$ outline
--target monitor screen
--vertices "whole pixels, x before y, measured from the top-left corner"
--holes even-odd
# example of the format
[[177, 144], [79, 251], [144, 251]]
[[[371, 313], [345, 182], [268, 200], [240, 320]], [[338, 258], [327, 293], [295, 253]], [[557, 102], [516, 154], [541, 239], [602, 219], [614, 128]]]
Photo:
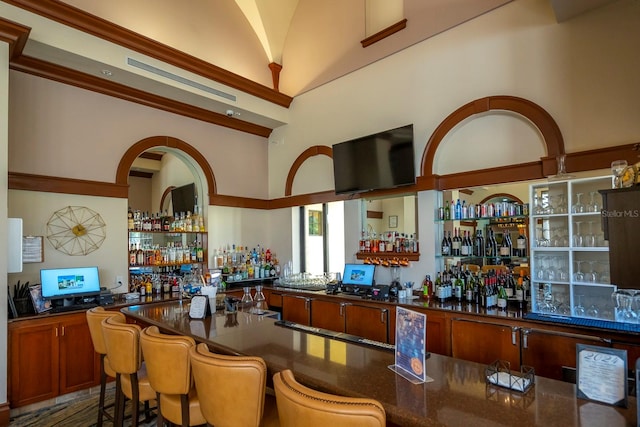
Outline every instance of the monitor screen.
[[369, 264], [345, 264], [345, 267], [343, 277], [342, 284], [346, 286], [360, 287], [369, 287], [374, 285], [374, 281], [375, 265]]
[[196, 193], [195, 184], [191, 183], [180, 187], [175, 188], [171, 191], [172, 203], [172, 209], [174, 216], [178, 215], [180, 213], [185, 213], [189, 212], [193, 213], [196, 202]]
[[98, 267], [76, 267], [72, 268], [41, 269], [41, 278], [42, 294], [43, 298], [55, 299], [60, 298], [68, 298], [99, 295], [100, 291], [100, 283], [98, 271]]

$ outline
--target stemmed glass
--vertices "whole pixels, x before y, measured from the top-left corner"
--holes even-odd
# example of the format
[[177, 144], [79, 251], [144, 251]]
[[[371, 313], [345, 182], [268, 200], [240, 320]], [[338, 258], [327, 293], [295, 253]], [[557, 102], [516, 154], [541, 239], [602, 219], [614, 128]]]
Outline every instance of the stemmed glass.
[[586, 311], [584, 306], [582, 304], [581, 299], [583, 295], [574, 295], [577, 299], [577, 304], [574, 308], [574, 312], [575, 316], [581, 317], [585, 315]]
[[587, 316], [590, 317], [594, 318], [598, 318], [599, 314], [599, 309], [597, 305], [595, 304], [591, 304], [587, 310], [586, 313]]
[[590, 201], [587, 207], [587, 211], [590, 212], [596, 212], [596, 213], [600, 211], [601, 207], [597, 200], [596, 201], [596, 197], [598, 193], [595, 191], [591, 191], [590, 194]]
[[628, 164], [626, 160], [616, 160], [611, 163], [611, 170], [614, 177], [614, 188], [622, 188], [622, 184], [621, 175], [623, 171], [627, 166]]
[[585, 210], [585, 206], [582, 202], [582, 199], [583, 193], [577, 193], [576, 196], [576, 202], [572, 207], [571, 209], [572, 213], [584, 213], [586, 209]]
[[577, 269], [574, 273], [574, 281], [579, 282], [584, 282], [585, 277], [583, 272], [581, 270], [581, 264], [585, 261], [579, 260], [574, 261], [578, 264], [578, 268]]
[[592, 230], [593, 226], [593, 221], [588, 221], [589, 227], [589, 229], [588, 234], [585, 235], [583, 241], [585, 247], [595, 247], [596, 245], [596, 237]]
[[573, 247], [582, 247], [584, 244], [583, 237], [581, 233], [580, 228], [581, 221], [575, 221], [576, 226], [576, 230], [573, 235], [572, 238], [572, 243]]
[[600, 283], [607, 284], [611, 283], [610, 282], [609, 263], [607, 262], [601, 262], [604, 266], [602, 267], [602, 271], [600, 275]]
[[592, 261], [587, 261], [590, 265], [590, 271], [585, 274], [585, 281], [591, 283], [597, 283], [598, 281], [598, 274], [596, 270], [594, 270], [594, 263], [598, 262], [596, 261], [590, 260]]

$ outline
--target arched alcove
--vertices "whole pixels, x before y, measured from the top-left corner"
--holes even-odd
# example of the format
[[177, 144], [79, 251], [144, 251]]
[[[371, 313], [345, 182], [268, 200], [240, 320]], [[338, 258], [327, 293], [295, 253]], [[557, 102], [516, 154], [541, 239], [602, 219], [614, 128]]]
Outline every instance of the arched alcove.
[[332, 148], [327, 146], [318, 146], [311, 146], [298, 156], [291, 167], [287, 177], [285, 189], [285, 196], [291, 196], [294, 179], [297, 172], [303, 163], [308, 159], [314, 156], [321, 155], [325, 155], [332, 159]]
[[431, 177], [434, 173], [434, 160], [439, 147], [443, 140], [452, 129], [462, 122], [474, 116], [493, 111], [505, 111], [517, 114], [527, 119], [538, 129], [542, 137], [546, 150], [546, 157], [542, 159], [554, 158], [560, 154], [564, 154], [564, 144], [562, 135], [557, 124], [548, 112], [538, 105], [526, 99], [510, 96], [492, 96], [475, 100], [464, 105], [449, 115], [436, 129], [430, 137], [422, 157], [420, 173], [424, 177]]
[[116, 177], [116, 183], [125, 186], [128, 184], [128, 178], [131, 167], [138, 156], [142, 153], [153, 148], [163, 148], [181, 158], [194, 170], [199, 169], [206, 183], [206, 190], [208, 195], [208, 199], [204, 204], [209, 204], [216, 192], [216, 187], [215, 178], [208, 162], [194, 147], [176, 138], [165, 136], [153, 136], [142, 140], [131, 146], [124, 154], [118, 166]]

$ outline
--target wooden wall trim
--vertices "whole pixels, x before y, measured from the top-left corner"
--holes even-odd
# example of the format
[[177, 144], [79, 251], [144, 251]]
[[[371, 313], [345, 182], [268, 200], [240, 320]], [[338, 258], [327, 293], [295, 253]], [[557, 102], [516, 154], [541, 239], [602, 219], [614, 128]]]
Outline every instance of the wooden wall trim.
[[438, 147], [449, 131], [464, 120], [474, 115], [493, 110], [511, 111], [524, 116], [534, 124], [540, 131], [547, 149], [547, 156], [554, 158], [558, 155], [564, 153], [564, 144], [562, 135], [556, 122], [548, 112], [536, 104], [526, 99], [510, 96], [491, 96], [472, 101], [460, 107], [441, 122], [431, 136], [424, 151], [421, 164], [421, 175], [433, 175], [433, 163]]
[[128, 185], [123, 185], [105, 182], [84, 180], [49, 176], [28, 174], [13, 172], [9, 172], [8, 177], [8, 188], [12, 190], [20, 190], [59, 193], [105, 197], [124, 198], [128, 198]]
[[372, 35], [362, 40], [361, 43], [362, 47], [365, 48], [406, 28], [407, 20], [408, 19], [404, 19]]
[[165, 136], [152, 136], [139, 141], [130, 147], [122, 157], [118, 166], [116, 174], [116, 183], [127, 188], [128, 195], [128, 180], [129, 172], [136, 158], [146, 150], [156, 147], [169, 147], [183, 152], [195, 160], [202, 170], [207, 182], [208, 199], [210, 202], [217, 191], [214, 174], [208, 161], [200, 152], [190, 145], [176, 138]]
[[20, 56], [28, 39], [30, 32], [30, 28], [25, 26], [0, 18], [0, 41], [3, 41], [9, 44], [9, 59], [12, 60]]
[[88, 90], [183, 116], [260, 136], [267, 138], [273, 129], [234, 118], [218, 113], [126, 86], [107, 79], [84, 73], [39, 59], [26, 56], [21, 56], [10, 62], [11, 69]]
[[159, 209], [159, 212], [163, 212], [163, 208], [165, 200], [165, 199], [171, 195], [171, 191], [177, 187], [174, 186], [168, 186], [164, 191], [161, 197]]
[[185, 70], [245, 92], [275, 104], [288, 108], [294, 98], [190, 55], [171, 47], [158, 42], [120, 26], [59, 1], [25, 0], [2, 0], [7, 3], [100, 38], [156, 59]]
[[626, 160], [630, 164], [634, 164], [640, 161], [640, 154], [637, 147], [639, 142], [627, 144], [572, 153], [567, 153], [565, 165], [567, 172], [573, 172], [602, 169], [610, 168], [612, 160]]
[[293, 182], [296, 174], [301, 165], [308, 159], [314, 156], [319, 155], [325, 155], [332, 159], [332, 147], [316, 145], [308, 148], [302, 153], [297, 157], [290, 169], [287, 178], [285, 188], [285, 196], [290, 196], [292, 191]]

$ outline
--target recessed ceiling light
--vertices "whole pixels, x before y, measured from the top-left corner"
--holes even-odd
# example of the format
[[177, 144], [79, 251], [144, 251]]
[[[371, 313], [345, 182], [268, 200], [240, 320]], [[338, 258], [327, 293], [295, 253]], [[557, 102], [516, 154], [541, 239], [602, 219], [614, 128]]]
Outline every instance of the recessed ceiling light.
[[109, 77], [113, 75], [112, 71], [105, 69], [104, 68], [101, 72], [103, 75]]

